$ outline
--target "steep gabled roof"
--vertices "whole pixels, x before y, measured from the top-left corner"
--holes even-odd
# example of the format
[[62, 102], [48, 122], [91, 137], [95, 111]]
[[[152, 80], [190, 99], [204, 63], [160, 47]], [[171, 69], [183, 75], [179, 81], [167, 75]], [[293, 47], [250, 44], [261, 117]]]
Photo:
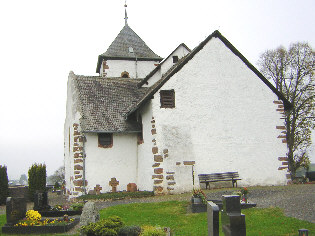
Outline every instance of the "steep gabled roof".
[[172, 51], [173, 52], [169, 54], [169, 56], [164, 59], [163, 60], [157, 67], [153, 70], [140, 82], [139, 81], [138, 87], [140, 87], [146, 83], [161, 67], [166, 60], [180, 47], [184, 47], [190, 52], [192, 51], [185, 45], [187, 44], [182, 43]]
[[134, 120], [126, 120], [123, 115], [127, 112], [130, 105], [135, 104], [146, 92], [147, 88], [137, 88], [137, 84], [140, 80], [121, 78], [105, 78], [94, 76], [77, 76], [74, 80], [74, 84], [77, 91], [79, 101], [78, 106], [82, 116], [80, 122], [83, 132], [108, 132], [112, 133], [121, 132], [137, 132], [141, 131], [141, 126]]
[[[163, 59], [153, 52], [139, 36], [126, 24], [111, 44], [105, 53], [99, 55], [98, 60], [96, 72], [99, 73], [100, 68], [102, 60], [111, 59], [116, 60], [114, 59], [135, 60], [153, 60], [160, 61]], [[130, 46], [134, 52], [129, 51]]]
[[190, 54], [188, 54], [183, 58], [163, 75], [162, 78], [153, 85], [150, 88], [146, 93], [144, 97], [143, 97], [134, 105], [130, 107], [129, 111], [125, 114], [125, 118], [126, 118], [144, 104], [147, 100], [151, 99], [156, 92], [176, 73], [200, 51], [213, 37], [218, 38], [237, 56], [246, 64], [248, 68], [252, 70], [262, 81], [264, 83], [283, 101], [285, 109], [292, 109], [292, 104], [285, 98], [283, 94], [276, 89], [254, 66], [221, 34], [217, 29], [195, 48], [193, 50]]

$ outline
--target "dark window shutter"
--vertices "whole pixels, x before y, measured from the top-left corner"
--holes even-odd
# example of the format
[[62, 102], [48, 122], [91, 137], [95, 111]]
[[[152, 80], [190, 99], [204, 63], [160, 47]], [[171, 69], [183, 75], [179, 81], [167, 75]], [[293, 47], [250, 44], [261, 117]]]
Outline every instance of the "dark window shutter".
[[161, 90], [160, 93], [160, 98], [161, 108], [174, 108], [175, 106], [175, 91], [173, 90]]

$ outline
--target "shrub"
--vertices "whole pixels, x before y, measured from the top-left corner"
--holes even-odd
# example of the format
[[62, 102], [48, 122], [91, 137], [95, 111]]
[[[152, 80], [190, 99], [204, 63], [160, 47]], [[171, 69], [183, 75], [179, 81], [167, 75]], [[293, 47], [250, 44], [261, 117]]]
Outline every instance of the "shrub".
[[34, 195], [36, 192], [37, 191], [46, 191], [46, 165], [44, 164], [33, 164], [31, 168], [30, 168], [28, 172], [29, 190], [29, 196], [32, 201], [34, 200]]
[[118, 232], [123, 225], [123, 223], [120, 217], [116, 216], [112, 216], [105, 219], [101, 220], [95, 223], [91, 223], [85, 226], [81, 226], [81, 230], [85, 233], [88, 234], [92, 234], [100, 236], [117, 236], [118, 234]]
[[119, 236], [139, 236], [141, 234], [141, 230], [142, 231], [140, 226], [135, 225], [133, 226], [125, 226], [120, 229], [118, 233]]
[[144, 226], [142, 227], [143, 231], [141, 235], [142, 236], [165, 236], [165, 234], [164, 230], [160, 227], [146, 226]]
[[84, 204], [82, 203], [75, 203], [70, 206], [70, 210], [77, 211], [81, 211], [83, 208]]
[[6, 203], [6, 199], [8, 196], [8, 182], [7, 171], [7, 167], [5, 166], [1, 166], [0, 164], [0, 205], [4, 204]]

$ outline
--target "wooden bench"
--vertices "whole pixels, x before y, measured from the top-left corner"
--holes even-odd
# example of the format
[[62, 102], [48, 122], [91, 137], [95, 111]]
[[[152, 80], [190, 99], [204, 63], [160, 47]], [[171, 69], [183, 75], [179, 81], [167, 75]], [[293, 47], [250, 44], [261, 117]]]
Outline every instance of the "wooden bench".
[[[205, 183], [206, 185], [206, 190], [208, 187], [209, 183], [213, 182], [228, 181], [232, 181], [232, 185], [236, 184], [236, 188], [237, 186], [237, 180], [240, 180], [238, 172], [226, 172], [224, 173], [220, 173], [204, 174], [200, 174], [198, 175], [200, 184], [201, 183]], [[209, 188], [210, 190], [210, 185]]]

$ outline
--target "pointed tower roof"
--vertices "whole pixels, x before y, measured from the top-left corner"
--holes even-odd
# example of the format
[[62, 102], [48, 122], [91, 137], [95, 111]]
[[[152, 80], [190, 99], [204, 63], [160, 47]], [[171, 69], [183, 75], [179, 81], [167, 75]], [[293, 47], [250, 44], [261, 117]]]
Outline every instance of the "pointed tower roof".
[[162, 58], [153, 52], [139, 36], [126, 24], [109, 47], [105, 53], [99, 55], [98, 60], [96, 72], [99, 73], [101, 64], [103, 59], [108, 60], [106, 59], [121, 60], [129, 60], [150, 61], [155, 60], [161, 62]]

